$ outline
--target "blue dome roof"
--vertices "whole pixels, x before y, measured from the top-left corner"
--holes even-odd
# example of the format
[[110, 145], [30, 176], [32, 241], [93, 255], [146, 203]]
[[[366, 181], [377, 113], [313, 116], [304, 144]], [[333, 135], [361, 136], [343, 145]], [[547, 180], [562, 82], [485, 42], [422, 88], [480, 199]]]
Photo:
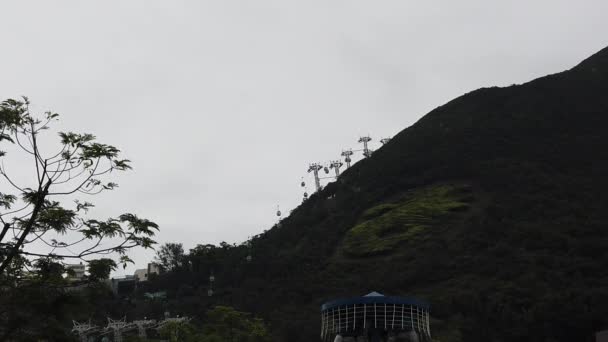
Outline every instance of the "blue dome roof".
[[324, 303], [321, 307], [321, 311], [323, 311], [346, 305], [365, 304], [387, 304], [410, 305], [417, 306], [428, 310], [430, 306], [427, 302], [410, 297], [399, 297], [385, 296], [377, 292], [372, 292], [362, 297], [356, 297], [339, 299]]

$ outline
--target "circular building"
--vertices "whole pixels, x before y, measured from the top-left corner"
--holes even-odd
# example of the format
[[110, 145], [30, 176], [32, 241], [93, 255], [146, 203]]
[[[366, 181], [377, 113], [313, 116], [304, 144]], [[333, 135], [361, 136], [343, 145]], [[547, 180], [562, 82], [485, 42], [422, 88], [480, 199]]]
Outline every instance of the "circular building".
[[429, 303], [413, 298], [395, 297], [385, 296], [374, 291], [366, 296], [334, 300], [321, 305], [321, 341], [382, 342], [409, 341], [413, 342], [424, 341], [431, 341], [429, 318]]

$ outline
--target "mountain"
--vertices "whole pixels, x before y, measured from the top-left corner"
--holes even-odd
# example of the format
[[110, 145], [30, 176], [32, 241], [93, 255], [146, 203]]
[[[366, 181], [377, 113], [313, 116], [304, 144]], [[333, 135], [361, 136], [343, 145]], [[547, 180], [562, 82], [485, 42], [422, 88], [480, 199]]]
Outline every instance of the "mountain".
[[[477, 89], [431, 111], [412, 126], [403, 130], [381, 149], [344, 172], [337, 182], [331, 183], [292, 212], [281, 224], [253, 239], [250, 253], [246, 246], [196, 249], [190, 252], [191, 267], [156, 278], [148, 289], [169, 289], [168, 308], [199, 316], [208, 306], [223, 303], [261, 315], [269, 321], [278, 341], [317, 341], [319, 334], [319, 306], [325, 301], [338, 297], [361, 295], [375, 290], [386, 294], [416, 296], [431, 303], [433, 337], [440, 341], [591, 341], [594, 332], [608, 325], [608, 125], [608, 47], [567, 71], [540, 78], [522, 85]], [[214, 270], [216, 295], [210, 298], [205, 295], [210, 271]], [[244, 260], [249, 252], [254, 259], [249, 263]]]

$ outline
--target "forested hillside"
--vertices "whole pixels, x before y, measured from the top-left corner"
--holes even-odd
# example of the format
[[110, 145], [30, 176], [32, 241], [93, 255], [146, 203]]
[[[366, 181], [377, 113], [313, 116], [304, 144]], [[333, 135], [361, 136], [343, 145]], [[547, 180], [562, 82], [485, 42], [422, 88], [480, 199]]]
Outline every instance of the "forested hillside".
[[[359, 162], [292, 212], [280, 225], [254, 238], [251, 247], [252, 262], [246, 262], [247, 246], [202, 246], [190, 251], [184, 265], [159, 277], [139, 292], [168, 289], [170, 298], [156, 309], [201, 316], [210, 305], [224, 304], [258, 314], [268, 321], [277, 341], [316, 341], [319, 335], [319, 305], [335, 297], [363, 295], [373, 290], [392, 295], [414, 295], [431, 302], [433, 338], [440, 341], [591, 341], [593, 333], [608, 323], [608, 133], [608, 49], [603, 50], [570, 70], [517, 86], [478, 89], [433, 110], [367, 159]], [[154, 309], [148, 301], [136, 300], [130, 307], [132, 315]], [[212, 270], [216, 278], [214, 297], [207, 297], [208, 278]]]

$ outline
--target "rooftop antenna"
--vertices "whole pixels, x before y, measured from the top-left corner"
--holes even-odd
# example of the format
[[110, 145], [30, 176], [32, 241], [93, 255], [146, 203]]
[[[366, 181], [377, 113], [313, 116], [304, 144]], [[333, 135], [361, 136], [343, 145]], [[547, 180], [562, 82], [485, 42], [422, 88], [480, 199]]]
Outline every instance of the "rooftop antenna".
[[336, 180], [340, 175], [340, 167], [344, 165], [343, 164], [340, 160], [335, 160], [330, 162], [330, 168], [334, 169], [336, 176]]
[[315, 180], [315, 182], [316, 190], [319, 191], [321, 190], [321, 186], [318, 172], [324, 167], [321, 164], [317, 163], [313, 163], [309, 165], [308, 173], [313, 172]]
[[371, 137], [367, 136], [363, 136], [362, 138], [361, 136], [358, 142], [364, 144], [363, 153], [364, 156], [366, 157], [370, 157], [372, 153], [368, 146], [368, 143], [372, 140]]
[[390, 138], [384, 138], [379, 141], [383, 144], [381, 145], [384, 145], [390, 141], [392, 139]]
[[349, 168], [350, 168], [352, 159], [351, 160], [351, 155], [352, 157], [353, 153], [352, 149], [347, 149], [349, 150], [344, 150], [341, 154], [341, 156], [345, 157], [346, 167]]

